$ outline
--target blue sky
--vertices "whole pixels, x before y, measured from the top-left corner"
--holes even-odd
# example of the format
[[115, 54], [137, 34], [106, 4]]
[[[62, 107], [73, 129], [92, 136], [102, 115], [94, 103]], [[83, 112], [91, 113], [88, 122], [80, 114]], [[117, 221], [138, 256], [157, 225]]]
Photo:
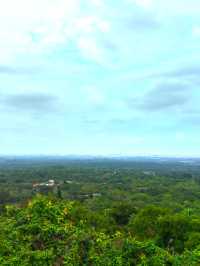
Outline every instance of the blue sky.
[[196, 0], [176, 0], [172, 1], [154, 0], [31, 0], [6, 1], [0, 0], [0, 125], [0, 154], [55, 154], [60, 155], [71, 154], [110, 155], [115, 154], [130, 155], [200, 156], [200, 89], [200, 2]]

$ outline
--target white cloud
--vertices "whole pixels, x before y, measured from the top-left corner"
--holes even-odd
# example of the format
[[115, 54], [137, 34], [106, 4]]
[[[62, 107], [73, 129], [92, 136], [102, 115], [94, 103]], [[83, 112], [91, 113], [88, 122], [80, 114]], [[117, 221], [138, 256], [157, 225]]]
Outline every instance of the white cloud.
[[[22, 52], [33, 51], [34, 49], [43, 48], [50, 43], [61, 42], [61, 32], [65, 24], [78, 14], [79, 7], [79, 1], [77, 0], [72, 1], [68, 0], [59, 0], [53, 1], [45, 0], [41, 1], [37, 0], [21, 0], [17, 1], [9, 0], [6, 1], [0, 0], [0, 41], [0, 63], [8, 61], [14, 58], [18, 54]], [[33, 42], [31, 34], [38, 34], [37, 47], [35, 42]]]
[[185, 141], [186, 137], [184, 133], [182, 132], [176, 132], [175, 135], [175, 139], [178, 141]]
[[151, 7], [153, 3], [153, 0], [130, 0], [137, 5], [142, 7], [147, 8]]
[[110, 23], [107, 21], [96, 16], [90, 15], [92, 16], [83, 16], [79, 18], [74, 22], [74, 26], [73, 27], [74, 31], [72, 34], [81, 53], [84, 57], [92, 60], [104, 66], [107, 60], [106, 54], [105, 47], [103, 47], [100, 40], [99, 41], [99, 36], [102, 34], [107, 34], [110, 30]]
[[193, 36], [198, 37], [200, 37], [200, 26], [194, 26], [192, 30], [192, 32]]
[[104, 4], [102, 0], [90, 0], [92, 4], [93, 4], [98, 7], [102, 7]]
[[122, 136], [124, 137], [120, 137], [116, 140], [120, 143], [130, 145], [140, 144], [144, 142], [144, 138], [139, 136]]
[[77, 19], [77, 21], [75, 23], [75, 28], [81, 32], [87, 33], [91, 33], [96, 31], [107, 32], [109, 31], [110, 27], [109, 23], [107, 21], [97, 18], [99, 17], [93, 16], [87, 16]]
[[102, 32], [106, 33], [110, 31], [110, 25], [108, 21], [100, 20], [99, 19], [98, 26], [99, 30]]
[[113, 66], [109, 59], [108, 51], [98, 41], [99, 40], [92, 36], [83, 35], [82, 37], [81, 35], [77, 41], [77, 45], [83, 57], [84, 57], [87, 59], [94, 61], [98, 64], [105, 67], [113, 67]]
[[130, 2], [136, 5], [145, 9], [152, 9], [150, 10], [159, 14], [159, 15], [163, 17], [167, 16], [184, 15], [198, 15], [200, 11], [200, 4], [199, 0], [189, 0], [191, 1], [185, 0], [172, 0], [165, 1], [161, 0], [127, 0], [130, 4]]
[[93, 59], [95, 61], [101, 64], [102, 62], [102, 57], [101, 55], [102, 53], [100, 49], [97, 44], [97, 43], [94, 38], [86, 37], [80, 37], [77, 44], [83, 56], [85, 56], [87, 58]]
[[79, 30], [84, 32], [85, 33], [90, 33], [94, 31], [95, 25], [95, 17], [93, 16], [85, 16], [87, 17], [82, 17], [78, 19], [77, 20], [75, 23], [76, 28]]
[[86, 97], [90, 104], [97, 106], [101, 106], [105, 104], [106, 98], [105, 100], [105, 96], [97, 87], [93, 86], [89, 86], [85, 88], [84, 89], [85, 93], [86, 91]]
[[[100, 60], [100, 50], [96, 43], [95, 34], [108, 32], [110, 28], [109, 23], [97, 16], [84, 14], [84, 10], [80, 10], [80, 0], [41, 0], [21, 0], [17, 1], [9, 0], [6, 1], [0, 0], [0, 41], [0, 64], [12, 62], [19, 54], [34, 53], [45, 53], [49, 51], [49, 49], [56, 47], [57, 44], [64, 43], [67, 45], [67, 40], [72, 40], [80, 49], [84, 55], [98, 61]], [[96, 4], [100, 3], [101, 1], [94, 0]]]

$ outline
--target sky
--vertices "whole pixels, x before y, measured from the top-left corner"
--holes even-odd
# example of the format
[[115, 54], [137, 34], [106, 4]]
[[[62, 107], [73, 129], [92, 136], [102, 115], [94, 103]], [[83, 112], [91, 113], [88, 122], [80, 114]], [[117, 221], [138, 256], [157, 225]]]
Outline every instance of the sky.
[[118, 155], [133, 156], [137, 155], [184, 156], [200, 156], [200, 42], [200, 0], [194, 0], [119, 0], [5, 0], [0, 0], [0, 154], [9, 155], [67, 155], [71, 154], [82, 155]]

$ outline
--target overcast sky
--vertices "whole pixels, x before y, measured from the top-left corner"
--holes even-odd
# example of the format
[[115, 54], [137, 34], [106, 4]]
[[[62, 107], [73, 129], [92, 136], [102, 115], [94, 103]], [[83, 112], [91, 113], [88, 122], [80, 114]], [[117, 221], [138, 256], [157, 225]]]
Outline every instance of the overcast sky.
[[92, 0], [0, 0], [0, 154], [94, 154], [109, 155], [113, 154], [132, 155], [163, 155], [200, 156], [200, 15], [200, 0], [194, 0]]

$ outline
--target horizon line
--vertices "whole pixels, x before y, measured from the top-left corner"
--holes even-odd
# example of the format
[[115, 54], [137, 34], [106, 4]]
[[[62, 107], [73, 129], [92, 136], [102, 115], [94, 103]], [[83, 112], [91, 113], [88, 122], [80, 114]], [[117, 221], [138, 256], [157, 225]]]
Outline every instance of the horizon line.
[[144, 155], [146, 154], [139, 155], [135, 154], [131, 155], [121, 154], [98, 154], [41, 154], [37, 153], [39, 154], [0, 154], [0, 158], [3, 157], [38, 157], [36, 158], [43, 157], [77, 157], [82, 158], [86, 157], [95, 158], [135, 158], [179, 158], [196, 159], [200, 159], [200, 155], [178, 155], [180, 154], [174, 155], [170, 155], [156, 154], [152, 154]]

